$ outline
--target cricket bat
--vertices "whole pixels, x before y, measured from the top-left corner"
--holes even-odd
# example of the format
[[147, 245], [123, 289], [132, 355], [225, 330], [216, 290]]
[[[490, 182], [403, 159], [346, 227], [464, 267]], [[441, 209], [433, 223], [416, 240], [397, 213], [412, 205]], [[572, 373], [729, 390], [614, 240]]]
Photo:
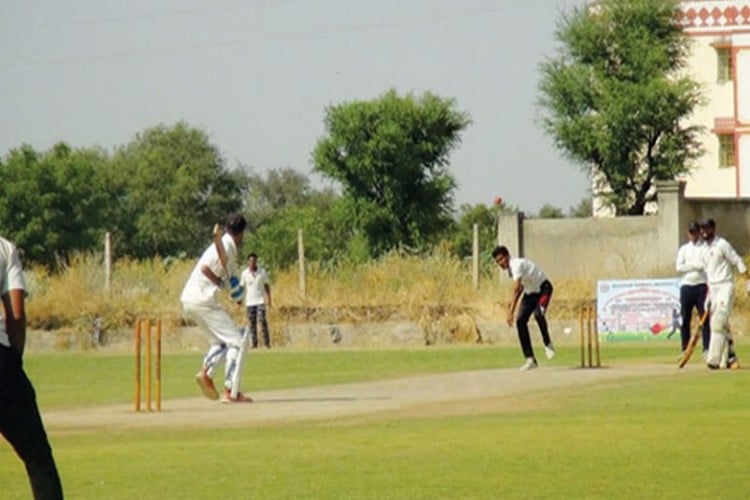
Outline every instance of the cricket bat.
[[[241, 342], [232, 377], [231, 398], [236, 399], [238, 394], [240, 381], [243, 357], [244, 358], [249, 327], [246, 327], [243, 332]], [[213, 231], [213, 241], [222, 266], [229, 278], [228, 257], [222, 241], [223, 232], [220, 224], [215, 224]]]
[[244, 329], [242, 336], [240, 347], [232, 376], [231, 398], [236, 400], [239, 390], [242, 366], [246, 348], [249, 331], [249, 324]]
[[696, 348], [698, 342], [701, 337], [702, 329], [703, 325], [707, 318], [709, 313], [709, 307], [706, 307], [704, 312], [699, 319], [699, 320], [684, 352], [679, 360], [678, 368], [683, 368], [687, 364]]

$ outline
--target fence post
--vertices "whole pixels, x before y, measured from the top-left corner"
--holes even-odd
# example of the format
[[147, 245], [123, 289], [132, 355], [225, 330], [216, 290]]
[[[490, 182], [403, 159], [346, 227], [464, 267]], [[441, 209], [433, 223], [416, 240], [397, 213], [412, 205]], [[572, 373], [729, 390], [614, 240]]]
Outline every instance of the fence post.
[[305, 265], [304, 245], [303, 236], [303, 230], [298, 228], [298, 255], [299, 277], [299, 282], [300, 294], [302, 298], [306, 298], [306, 288]]
[[476, 291], [479, 287], [479, 231], [478, 224], [475, 223], [473, 226], [473, 235], [472, 258], [472, 270], [473, 286]]
[[111, 267], [112, 263], [111, 242], [111, 233], [107, 232], [105, 235], [104, 250], [105, 279], [105, 290], [108, 296], [111, 294]]

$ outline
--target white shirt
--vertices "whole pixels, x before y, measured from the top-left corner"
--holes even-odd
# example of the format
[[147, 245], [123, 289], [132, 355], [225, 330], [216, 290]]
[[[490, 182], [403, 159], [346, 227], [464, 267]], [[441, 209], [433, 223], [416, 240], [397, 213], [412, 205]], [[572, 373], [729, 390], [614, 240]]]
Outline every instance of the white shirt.
[[264, 268], [256, 268], [255, 272], [252, 272], [248, 266], [243, 271], [240, 278], [240, 282], [245, 288], [245, 306], [255, 306], [264, 304], [265, 300], [265, 295], [264, 293], [265, 287], [269, 282], [268, 274]]
[[732, 282], [733, 275], [731, 266], [735, 266], [740, 273], [746, 273], [747, 269], [742, 259], [736, 252], [728, 241], [716, 235], [712, 242], [707, 244], [707, 250], [705, 258], [705, 270], [709, 286], [728, 282]]
[[543, 271], [530, 260], [523, 258], [515, 258], [511, 257], [509, 261], [509, 269], [511, 277], [514, 281], [520, 279], [525, 294], [536, 293], [540, 292], [541, 285], [547, 278]]
[[[16, 247], [10, 242], [0, 236], [0, 295], [6, 294], [11, 290], [26, 290], [26, 286], [21, 262]], [[4, 309], [0, 307], [0, 342], [3, 346], [10, 347], [10, 341], [6, 329], [6, 323], [4, 315]]]
[[677, 252], [675, 267], [677, 271], [683, 274], [680, 285], [692, 286], [706, 283], [705, 263], [704, 264], [707, 247], [706, 243], [699, 239], [694, 242], [689, 241], [682, 245]]
[[181, 302], [195, 305], [218, 306], [217, 296], [219, 288], [202, 273], [201, 269], [204, 265], [209, 267], [216, 276], [226, 280], [233, 274], [236, 267], [237, 248], [233, 239], [229, 234], [224, 234], [221, 240], [227, 255], [227, 264], [228, 270], [225, 270], [221, 264], [218, 253], [213, 243], [203, 252], [186, 283], [181, 295]]

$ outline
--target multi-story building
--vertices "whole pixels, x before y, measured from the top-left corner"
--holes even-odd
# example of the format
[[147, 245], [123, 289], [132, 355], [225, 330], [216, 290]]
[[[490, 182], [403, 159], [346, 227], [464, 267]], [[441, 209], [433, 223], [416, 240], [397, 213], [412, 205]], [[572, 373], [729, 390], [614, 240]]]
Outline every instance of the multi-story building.
[[689, 61], [689, 71], [693, 79], [702, 84], [707, 103], [696, 110], [693, 119], [706, 130], [701, 140], [706, 153], [698, 161], [695, 169], [686, 178], [686, 197], [750, 198], [750, 0], [682, 0], [678, 19], [685, 31], [694, 41]]

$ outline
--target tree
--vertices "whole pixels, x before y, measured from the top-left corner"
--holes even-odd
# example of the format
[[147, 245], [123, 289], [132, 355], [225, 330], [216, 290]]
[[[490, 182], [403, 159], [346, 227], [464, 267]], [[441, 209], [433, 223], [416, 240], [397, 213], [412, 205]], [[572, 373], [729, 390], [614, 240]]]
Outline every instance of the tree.
[[141, 258], [157, 255], [177, 255], [184, 252], [194, 255], [201, 251], [210, 236], [213, 225], [228, 213], [242, 209], [243, 190], [246, 185], [246, 174], [236, 169], [232, 171], [226, 168], [224, 161], [217, 148], [211, 144], [206, 133], [181, 122], [171, 127], [156, 126], [136, 135], [135, 139], [115, 152], [107, 181], [107, 189], [112, 195], [111, 209], [108, 214], [109, 225], [117, 243], [117, 252]]
[[282, 269], [297, 263], [297, 229], [304, 230], [306, 260], [329, 262], [340, 256], [346, 247], [350, 231], [339, 207], [342, 199], [332, 188], [315, 189], [307, 176], [290, 168], [267, 170], [265, 177], [253, 172], [248, 177], [247, 193], [244, 211], [248, 217], [250, 230], [245, 239], [244, 248], [248, 251], [255, 251], [267, 266], [277, 269]]
[[563, 218], [564, 214], [563, 210], [548, 203], [545, 203], [540, 209], [536, 217], [539, 218]]
[[322, 248], [325, 248], [325, 234], [321, 226], [321, 220], [316, 210], [311, 207], [299, 207], [289, 206], [277, 210], [272, 219], [252, 232], [248, 232], [243, 243], [243, 249], [245, 253], [251, 251], [257, 253], [264, 265], [274, 269], [284, 269], [295, 263], [298, 257], [297, 240], [297, 232], [299, 228], [304, 231], [305, 257], [310, 260], [319, 260], [322, 256]]
[[347, 199], [339, 197], [331, 200], [327, 206], [322, 207], [313, 203], [299, 206], [285, 206], [274, 211], [273, 217], [261, 225], [254, 231], [247, 234], [243, 243], [243, 252], [255, 251], [264, 264], [274, 269], [284, 269], [295, 264], [298, 258], [297, 233], [299, 229], [303, 229], [305, 256], [306, 260], [315, 261], [326, 267], [334, 266], [342, 261], [361, 262], [369, 258], [369, 248], [359, 233], [346, 224], [345, 219], [350, 212]]
[[269, 169], [265, 176], [252, 172], [248, 175], [247, 184], [247, 193], [244, 210], [248, 217], [249, 227], [253, 230], [271, 221], [276, 212], [287, 207], [297, 207], [312, 206], [322, 211], [328, 210], [338, 196], [331, 187], [317, 190], [312, 187], [310, 180], [307, 176], [291, 168]]
[[313, 151], [314, 170], [343, 185], [343, 196], [349, 200], [351, 227], [367, 237], [369, 248], [376, 255], [397, 247], [420, 249], [437, 240], [450, 223], [455, 182], [448, 170], [448, 155], [460, 142], [460, 134], [470, 123], [469, 115], [455, 109], [455, 101], [426, 93], [418, 98], [410, 94], [404, 97], [391, 90], [375, 100], [350, 102], [328, 107], [324, 118], [325, 134]]
[[480, 255], [487, 257], [497, 243], [497, 224], [500, 207], [495, 205], [491, 207], [485, 204], [474, 205], [464, 204], [459, 207], [459, 213], [451, 241], [454, 253], [463, 258], [471, 257], [473, 250], [473, 226], [477, 223], [479, 234]]
[[641, 215], [647, 203], [655, 199], [654, 181], [672, 179], [689, 171], [694, 160], [703, 153], [698, 138], [702, 127], [686, 125], [686, 120], [702, 101], [699, 84], [680, 72], [685, 68], [690, 42], [676, 21], [678, 2], [674, 0], [601, 0], [594, 5], [575, 9], [563, 18], [555, 35], [562, 46], [559, 54], [541, 64], [540, 104], [545, 113], [543, 120], [546, 131], [555, 139], [557, 146], [582, 165], [592, 178], [595, 194], [612, 206], [617, 214]]
[[85, 252], [100, 249], [104, 232], [103, 215], [109, 199], [108, 195], [103, 186], [103, 170], [108, 160], [106, 153], [96, 149], [73, 149], [65, 143], [58, 143], [48, 152], [38, 152], [26, 144], [10, 151], [5, 162], [0, 161], [0, 229], [2, 233], [12, 238], [28, 260], [52, 268], [65, 263], [69, 255], [76, 252]]
[[568, 217], [579, 218], [583, 218], [592, 217], [593, 213], [593, 205], [591, 197], [588, 196], [581, 199], [578, 204], [569, 208], [568, 213]]

